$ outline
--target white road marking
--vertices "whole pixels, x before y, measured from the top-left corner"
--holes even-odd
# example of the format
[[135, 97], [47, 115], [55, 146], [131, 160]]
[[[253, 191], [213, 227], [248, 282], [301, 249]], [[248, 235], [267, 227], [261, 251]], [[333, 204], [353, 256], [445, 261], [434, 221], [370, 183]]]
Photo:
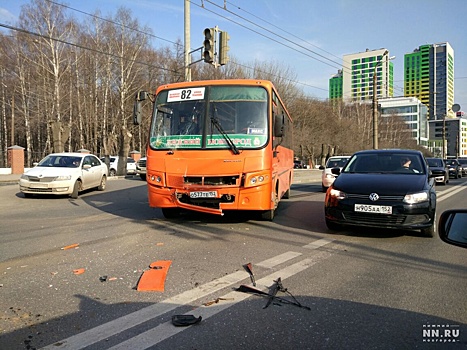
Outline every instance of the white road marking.
[[[160, 316], [168, 312], [227, 287], [236, 284], [249, 277], [249, 274], [245, 271], [238, 271], [205, 284], [201, 286], [164, 300], [160, 302], [116, 319], [42, 348], [44, 350], [81, 349], [113, 336], [138, 325]], [[327, 257], [331, 255], [329, 252], [322, 252], [309, 259], [305, 259], [273, 274], [284, 279], [301, 271], [324, 259], [322, 255]], [[303, 254], [295, 252], [288, 252], [255, 264], [262, 267], [271, 268]], [[128, 340], [132, 342], [137, 338], [144, 343], [146, 338], [145, 334], [161, 327], [170, 335], [164, 338], [164, 339], [183, 330], [185, 328], [176, 327], [170, 324], [164, 324]], [[206, 311], [212, 309], [221, 311], [237, 302], [245, 299], [251, 295], [244, 293], [232, 292], [227, 294], [224, 298], [230, 298], [232, 293], [235, 294], [235, 302], [224, 303], [206, 308]], [[272, 274], [257, 281], [260, 284], [270, 283]], [[314, 249], [318, 248], [333, 241], [332, 240], [322, 239], [320, 244], [316, 244]], [[211, 316], [215, 314], [210, 311], [204, 314], [205, 309], [203, 309], [203, 319]], [[133, 349], [139, 348], [133, 345], [129, 347]], [[159, 339], [160, 335], [150, 340]]]
[[[109, 350], [144, 349], [154, 346], [170, 337], [183, 331], [187, 328], [173, 326], [170, 320], [157, 326], [149, 330], [131, 338], [109, 349]], [[299, 262], [271, 274], [259, 280], [258, 283], [264, 285], [279, 277], [283, 280], [298, 273], [327, 258], [333, 254], [326, 252], [321, 252], [310, 258], [304, 259]], [[234, 300], [226, 300], [208, 307], [203, 306], [190, 311], [189, 314], [194, 314], [196, 318], [200, 314], [204, 320], [252, 296], [251, 294], [235, 291], [231, 291], [220, 298]]]
[[328, 244], [335, 240], [333, 239], [324, 238], [312, 242], [307, 245], [304, 246], [304, 248], [311, 249], [316, 249], [323, 246]]
[[439, 193], [438, 192], [439, 196], [437, 196], [437, 202], [440, 202], [456, 194], [461, 191], [466, 189], [467, 182], [465, 182], [460, 185], [453, 186], [453, 188], [448, 190], [448, 193], [446, 194], [443, 193], [447, 192], [446, 190]]
[[302, 255], [301, 253], [295, 252], [287, 252], [285, 253], [269, 259], [254, 265], [266, 268], [271, 268], [280, 264], [287, 261]]

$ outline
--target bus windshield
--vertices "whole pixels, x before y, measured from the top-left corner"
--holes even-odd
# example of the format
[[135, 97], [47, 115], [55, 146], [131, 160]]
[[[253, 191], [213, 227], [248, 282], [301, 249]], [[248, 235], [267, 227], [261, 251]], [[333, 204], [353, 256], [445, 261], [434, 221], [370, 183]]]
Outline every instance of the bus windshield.
[[268, 115], [267, 106], [268, 96], [265, 88], [257, 86], [201, 86], [190, 88], [167, 90], [162, 90], [156, 97], [153, 119], [150, 132], [150, 148], [155, 149], [230, 149], [236, 150], [241, 149], [256, 149], [265, 146], [268, 140]]

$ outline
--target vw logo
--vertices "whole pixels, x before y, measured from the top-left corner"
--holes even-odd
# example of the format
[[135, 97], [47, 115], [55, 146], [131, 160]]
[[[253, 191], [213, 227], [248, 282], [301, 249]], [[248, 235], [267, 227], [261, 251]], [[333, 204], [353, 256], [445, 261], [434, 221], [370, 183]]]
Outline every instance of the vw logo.
[[372, 193], [369, 195], [369, 199], [372, 201], [377, 201], [379, 199], [379, 195], [376, 193]]

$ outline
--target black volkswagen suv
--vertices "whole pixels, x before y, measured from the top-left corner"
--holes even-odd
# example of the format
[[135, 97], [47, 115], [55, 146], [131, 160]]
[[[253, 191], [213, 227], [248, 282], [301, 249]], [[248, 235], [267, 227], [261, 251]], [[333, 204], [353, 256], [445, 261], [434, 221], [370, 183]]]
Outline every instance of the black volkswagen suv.
[[338, 177], [326, 192], [325, 203], [325, 220], [327, 227], [331, 230], [337, 230], [345, 226], [361, 226], [407, 230], [420, 230], [423, 235], [431, 237], [435, 234], [436, 228], [435, 220], [436, 204], [436, 196], [434, 176], [429, 169], [422, 153], [414, 150], [369, 150], [356, 152], [348, 161], [340, 172], [338, 167], [332, 170]]

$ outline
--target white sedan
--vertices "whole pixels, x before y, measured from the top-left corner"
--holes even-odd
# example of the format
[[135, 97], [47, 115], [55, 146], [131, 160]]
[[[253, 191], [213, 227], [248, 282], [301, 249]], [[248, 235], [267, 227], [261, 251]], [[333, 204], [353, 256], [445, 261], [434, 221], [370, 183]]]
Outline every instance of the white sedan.
[[108, 173], [107, 166], [103, 163], [95, 156], [90, 154], [74, 153], [55, 153], [47, 156], [43, 159], [34, 167], [22, 174], [19, 181], [20, 190], [26, 198], [34, 194], [70, 195], [73, 199], [78, 197], [79, 192], [89, 189], [95, 188], [101, 191], [105, 190]]
[[329, 186], [331, 186], [337, 176], [333, 174], [332, 175], [331, 169], [335, 167], [338, 167], [342, 169], [342, 168], [346, 163], [350, 157], [351, 156], [333, 156], [329, 158], [328, 159], [325, 166], [320, 166], [319, 169], [322, 170], [322, 191], [325, 193]]

